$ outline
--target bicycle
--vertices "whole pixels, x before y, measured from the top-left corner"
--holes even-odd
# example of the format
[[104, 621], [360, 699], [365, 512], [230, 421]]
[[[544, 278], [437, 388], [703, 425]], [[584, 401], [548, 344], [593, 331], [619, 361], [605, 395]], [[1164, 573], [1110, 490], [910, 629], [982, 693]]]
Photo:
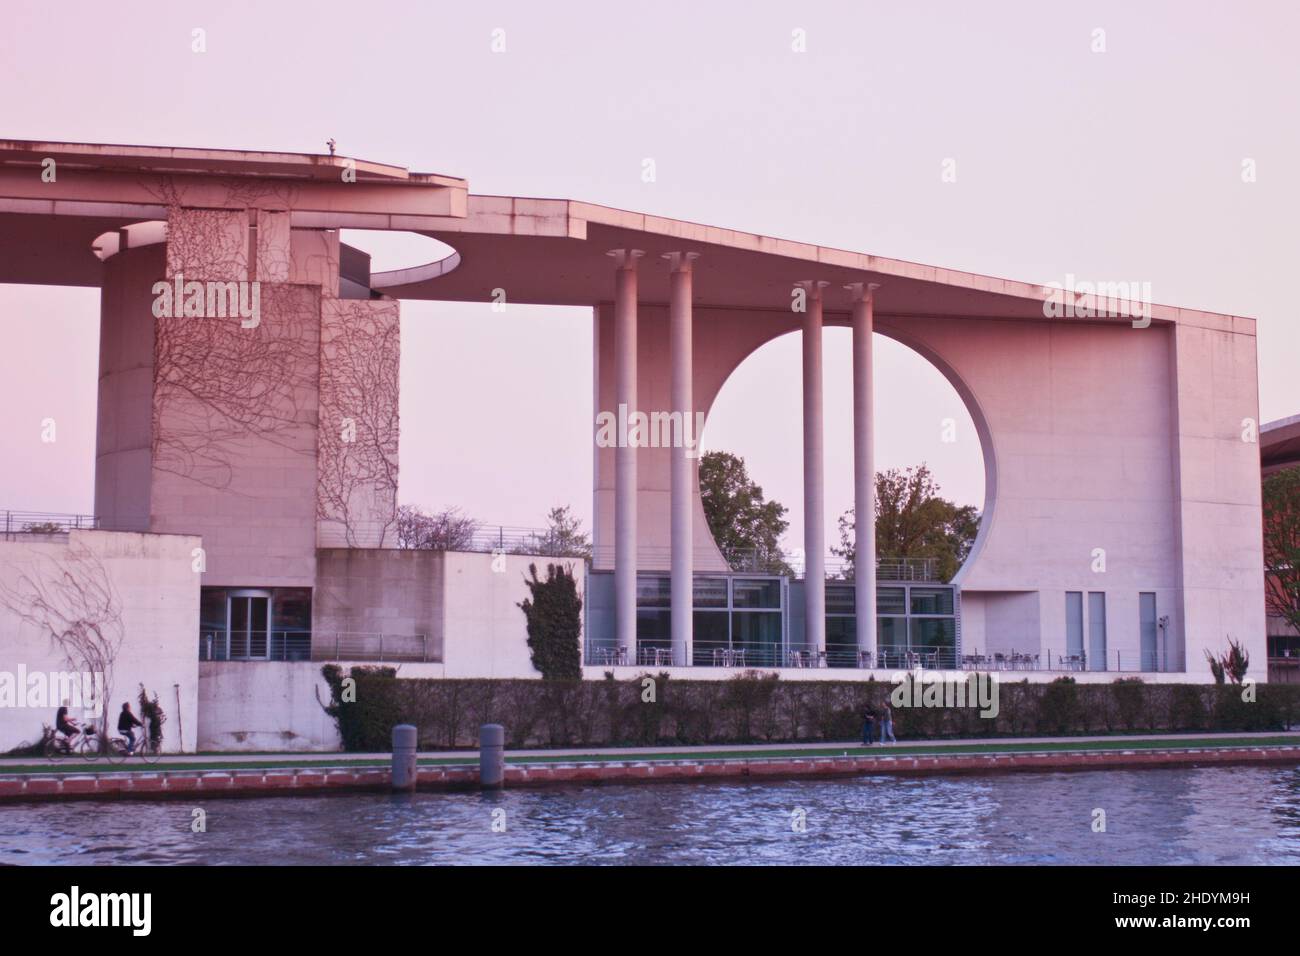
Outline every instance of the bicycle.
[[94, 761], [101, 755], [102, 743], [98, 736], [94, 725], [90, 724], [72, 740], [58, 731], [51, 734], [45, 741], [44, 754], [50, 761], [56, 761], [65, 757], [77, 756], [88, 761]]
[[72, 746], [72, 751], [80, 755], [82, 760], [95, 761], [102, 757], [106, 757], [109, 763], [120, 763], [126, 759], [126, 741], [118, 737], [104, 737], [95, 727], [95, 723], [90, 723]]
[[154, 741], [148, 733], [143, 733], [136, 739], [133, 751], [128, 751], [126, 738], [122, 737], [114, 737], [110, 739], [107, 754], [110, 763], [122, 763], [132, 756], [138, 756], [145, 762], [151, 764], [157, 763], [161, 758], [161, 737]]
[[153, 738], [149, 733], [144, 733], [138, 742], [135, 751], [145, 763], [156, 764], [162, 756], [162, 737]]

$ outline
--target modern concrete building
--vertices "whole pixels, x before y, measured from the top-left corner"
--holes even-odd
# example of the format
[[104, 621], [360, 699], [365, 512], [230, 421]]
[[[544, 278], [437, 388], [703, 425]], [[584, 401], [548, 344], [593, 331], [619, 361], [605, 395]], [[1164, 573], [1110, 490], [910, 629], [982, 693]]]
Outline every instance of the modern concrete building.
[[[1300, 633], [1282, 617], [1276, 614], [1268, 614], [1266, 621], [1267, 634], [1268, 678], [1270, 682], [1300, 683]], [[1270, 475], [1284, 469], [1300, 467], [1300, 414], [1263, 425], [1260, 433], [1262, 474], [1265, 479]]]
[[[493, 301], [591, 307], [594, 326], [594, 557], [589, 571], [585, 648], [591, 673], [652, 666], [709, 677], [739, 666], [789, 668], [788, 676], [845, 678], [903, 666], [1017, 667], [1036, 680], [1066, 670], [1094, 680], [1125, 670], [1161, 679], [1204, 680], [1203, 653], [1237, 637], [1264, 655], [1255, 321], [1246, 318], [1143, 303], [1124, 285], [1045, 287], [564, 200], [475, 195], [466, 180], [332, 155], [0, 141], [0, 282], [100, 287], [102, 291], [95, 531], [194, 536], [197, 626], [174, 636], [217, 672], [226, 660], [401, 657], [453, 674], [531, 676], [517, 601], [525, 555], [501, 573], [487, 556], [396, 549], [400, 300]], [[966, 403], [980, 436], [987, 476], [983, 520], [970, 557], [950, 583], [865, 561], [852, 582], [827, 582], [824, 563], [821, 331], [832, 325], [853, 329], [854, 498], [858, 514], [872, 510], [874, 418], [891, 410], [873, 403], [872, 336], [882, 333], [915, 349], [941, 370]], [[730, 374], [759, 346], [790, 331], [803, 336], [805, 574], [798, 578], [733, 571], [714, 543], [704, 520], [689, 438]], [[409, 231], [439, 239], [455, 251], [419, 267], [372, 275], [367, 256], [339, 242], [340, 229]], [[872, 522], [859, 523], [857, 553], [875, 553]], [[12, 647], [10, 617], [0, 647]]]

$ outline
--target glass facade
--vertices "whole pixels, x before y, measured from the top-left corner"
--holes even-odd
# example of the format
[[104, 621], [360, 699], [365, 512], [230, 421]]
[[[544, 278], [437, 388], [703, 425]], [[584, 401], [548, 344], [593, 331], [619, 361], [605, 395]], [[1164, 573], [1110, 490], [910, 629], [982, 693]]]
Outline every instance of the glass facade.
[[[742, 577], [709, 576], [695, 578], [694, 585], [692, 663], [697, 666], [742, 666], [765, 667], [782, 666], [785, 656], [784, 600], [785, 584], [780, 577]], [[671, 580], [669, 576], [643, 575], [637, 579], [637, 629], [638, 663], [651, 660], [655, 649], [671, 650]]]
[[[867, 662], [867, 666], [904, 668], [918, 664], [935, 667], [955, 667], [957, 652], [956, 638], [955, 593], [952, 587], [898, 585], [894, 586], [878, 586], [876, 595], [877, 613], [877, 655], [874, 664]], [[853, 583], [826, 583], [826, 639], [827, 665], [835, 667], [856, 667], [862, 665], [858, 653], [856, 630], [856, 601]]]
[[[902, 583], [877, 586], [877, 658], [868, 661], [858, 652], [856, 628], [856, 599], [853, 582], [826, 582], [826, 645], [824, 657], [805, 647], [802, 634], [789, 635], [787, 624], [789, 583], [782, 576], [742, 575], [702, 575], [695, 577], [691, 665], [698, 666], [759, 667], [803, 666], [860, 667], [956, 667], [958, 637], [955, 588], [942, 586]], [[632, 663], [641, 666], [663, 666], [671, 663], [671, 577], [665, 574], [642, 574], [637, 579], [637, 649]], [[612, 645], [607, 641], [588, 645], [594, 663], [606, 662]]]
[[201, 660], [309, 660], [311, 656], [311, 588], [272, 588], [268, 589], [203, 587], [200, 596], [199, 656]]

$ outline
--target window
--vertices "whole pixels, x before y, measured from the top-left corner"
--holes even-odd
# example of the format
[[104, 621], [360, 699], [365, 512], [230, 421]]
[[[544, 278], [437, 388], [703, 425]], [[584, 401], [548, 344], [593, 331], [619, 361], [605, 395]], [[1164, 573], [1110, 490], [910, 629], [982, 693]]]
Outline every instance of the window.
[[854, 584], [827, 582], [825, 590], [826, 612], [825, 637], [827, 665], [831, 667], [857, 667], [858, 651], [856, 627], [856, 597]]
[[770, 609], [780, 610], [781, 604], [781, 581], [777, 579], [751, 579], [733, 578], [732, 582], [733, 592], [733, 606], [737, 608]]
[[731, 634], [732, 647], [743, 651], [745, 666], [779, 666], [784, 663], [783, 646], [782, 582], [778, 579], [767, 578], [761, 579], [732, 578], [732, 611]]
[[1088, 597], [1088, 670], [1103, 671], [1107, 669], [1106, 623], [1105, 592], [1089, 592]]
[[704, 609], [726, 609], [728, 605], [728, 579], [724, 577], [698, 577], [694, 579], [693, 596], [693, 602], [695, 610]]
[[1084, 652], [1083, 633], [1083, 613], [1082, 592], [1066, 592], [1066, 656], [1077, 661], [1081, 660]]
[[200, 598], [200, 660], [311, 660], [311, 588], [272, 588], [266, 589], [202, 587]]
[[950, 616], [954, 615], [953, 596], [953, 590], [946, 588], [911, 588], [911, 614], [916, 615], [943, 615]]
[[907, 603], [905, 589], [900, 587], [877, 587], [877, 615], [895, 615], [902, 616], [907, 613]]
[[636, 582], [637, 600], [636, 625], [637, 647], [666, 648], [671, 646], [671, 578], [664, 576], [638, 576]]
[[[714, 666], [724, 662], [754, 666], [779, 666], [784, 663], [784, 602], [781, 578], [704, 576], [693, 579], [692, 663], [697, 666]], [[671, 649], [671, 576], [645, 575], [637, 577], [637, 661], [642, 660], [642, 651], [655, 648]]]
[[725, 577], [696, 577], [694, 583], [694, 600], [692, 650], [693, 664], [697, 666], [711, 666], [715, 658], [721, 655], [722, 650], [730, 647], [730, 616], [729, 579]]
[[1158, 639], [1156, 594], [1151, 592], [1142, 592], [1139, 596], [1141, 671], [1158, 671], [1163, 669]]

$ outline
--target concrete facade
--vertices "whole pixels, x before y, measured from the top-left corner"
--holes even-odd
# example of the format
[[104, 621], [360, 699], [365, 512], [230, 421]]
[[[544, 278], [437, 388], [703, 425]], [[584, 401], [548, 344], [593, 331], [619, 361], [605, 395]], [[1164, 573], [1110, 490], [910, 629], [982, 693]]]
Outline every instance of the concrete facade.
[[104, 663], [105, 700], [113, 734], [121, 704], [128, 701], [139, 716], [138, 694], [141, 685], [158, 700], [165, 714], [164, 750], [193, 750], [198, 732], [199, 692], [195, 636], [198, 631], [199, 574], [194, 570], [194, 553], [201, 542], [197, 536], [91, 531], [74, 531], [66, 535], [14, 535], [11, 540], [0, 540], [0, 751], [40, 740], [43, 726], [53, 726], [56, 708], [65, 704], [80, 723], [102, 725], [102, 708], [77, 706], [65, 686], [57, 695], [29, 684], [14, 701], [6, 698], [6, 675], [28, 674], [83, 673]]
[[[724, 382], [751, 353], [780, 334], [804, 335], [805, 509], [815, 517], [821, 502], [820, 328], [855, 327], [855, 491], [861, 507], [873, 480], [873, 416], [871, 335], [895, 337], [936, 364], [965, 401], [979, 434], [987, 474], [983, 519], [972, 554], [955, 578], [964, 620], [954, 649], [1055, 656], [1066, 654], [1070, 595], [1082, 595], [1084, 635], [1093, 638], [1104, 613], [1103, 666], [1118, 672], [1141, 651], [1145, 594], [1161, 623], [1159, 679], [1209, 680], [1203, 656], [1240, 638], [1254, 656], [1265, 656], [1254, 320], [1148, 303], [1141, 317], [1107, 310], [1098, 298], [1071, 294], [1069, 317], [1052, 310], [1053, 289], [570, 201], [472, 195], [465, 180], [335, 156], [4, 141], [0, 149], [0, 281], [98, 286], [103, 290], [95, 512], [105, 527], [201, 537], [203, 587], [229, 589], [310, 588], [312, 641], [339, 634], [423, 636], [438, 642], [446, 676], [532, 676], [518, 603], [526, 556], [395, 551], [401, 299], [489, 302], [505, 287], [512, 302], [590, 307], [593, 311], [594, 413], [660, 415], [707, 416]], [[593, 450], [593, 568], [615, 572], [611, 639], [637, 651], [637, 573], [669, 574], [674, 581], [673, 670], [680, 677], [710, 677], [711, 667], [690, 667], [687, 585], [698, 575], [728, 570], [704, 522], [695, 459], [654, 440]], [[412, 231], [452, 246], [452, 255], [418, 267], [369, 276], [363, 256], [338, 244], [342, 228]], [[191, 313], [189, 283], [258, 292], [260, 315]], [[822, 647], [820, 521], [812, 521], [804, 603], [815, 612], [791, 642]], [[261, 678], [228, 676], [229, 664], [213, 671], [212, 700], [246, 697]], [[212, 738], [299, 732], [290, 718], [282, 728], [222, 723]], [[868, 613], [855, 637], [868, 662], [877, 639]], [[39, 180], [45, 157], [67, 165], [55, 183]], [[159, 295], [177, 282], [176, 312], [159, 314]], [[874, 602], [875, 580], [854, 582], [857, 603]], [[877, 666], [861, 662], [834, 675], [865, 678]]]

